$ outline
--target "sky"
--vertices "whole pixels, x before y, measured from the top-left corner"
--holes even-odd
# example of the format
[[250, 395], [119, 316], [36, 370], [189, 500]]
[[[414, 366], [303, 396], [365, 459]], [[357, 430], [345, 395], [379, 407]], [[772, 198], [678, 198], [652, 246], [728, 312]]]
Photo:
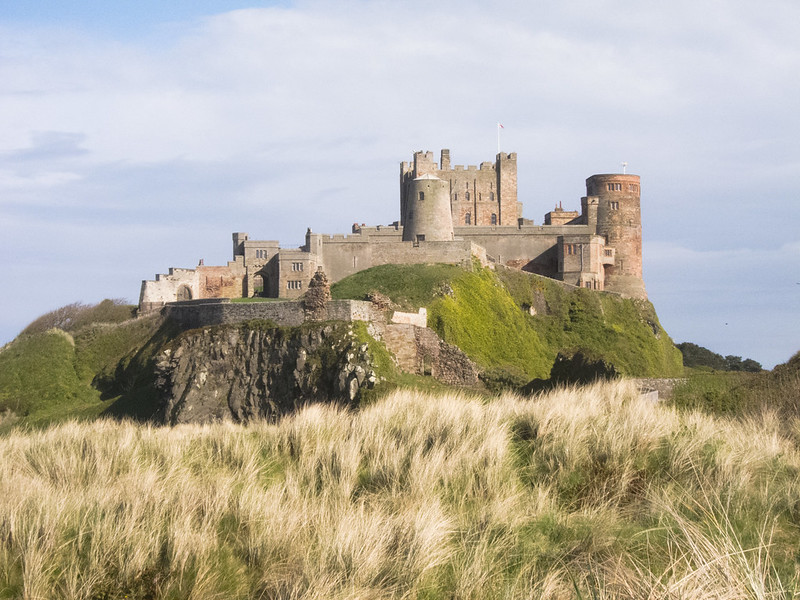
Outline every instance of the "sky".
[[72, 302], [95, 303], [107, 297], [138, 302], [141, 281], [173, 268], [225, 263], [232, 254], [231, 232], [240, 231], [290, 247], [302, 245], [306, 228], [325, 233], [348, 233], [352, 223], [387, 224], [399, 218], [399, 164], [418, 150], [450, 149], [453, 165], [492, 161], [497, 151], [496, 122], [502, 122], [501, 150], [518, 153], [518, 190], [525, 216], [539, 223], [555, 205], [578, 210], [589, 175], [626, 171], [642, 176], [643, 265], [646, 288], [664, 327], [676, 342], [691, 341], [721, 354], [753, 358], [769, 369], [800, 350], [800, 162], [800, 4], [793, 0], [636, 0], [594, 0], [554, 2], [396, 1], [38, 0], [0, 3], [0, 345], [10, 340], [40, 314]]

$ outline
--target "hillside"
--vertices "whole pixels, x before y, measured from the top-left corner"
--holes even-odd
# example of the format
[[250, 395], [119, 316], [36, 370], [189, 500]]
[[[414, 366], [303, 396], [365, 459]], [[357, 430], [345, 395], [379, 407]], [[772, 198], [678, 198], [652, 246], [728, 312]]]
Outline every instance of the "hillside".
[[618, 296], [565, 286], [553, 280], [510, 269], [491, 270], [478, 268], [470, 271], [447, 265], [386, 265], [366, 270], [336, 283], [331, 290], [333, 297], [361, 299], [374, 290], [386, 295], [403, 308], [412, 309], [422, 306], [428, 307], [429, 325], [448, 342], [458, 346], [487, 371], [521, 384], [535, 378], [547, 379], [558, 353], [572, 354], [579, 351], [592, 358], [605, 360], [624, 375], [638, 377], [675, 377], [683, 374], [681, 355], [659, 323], [653, 306], [647, 301], [623, 299]]
[[616, 382], [525, 399], [506, 394], [491, 401], [455, 394], [396, 392], [357, 412], [320, 404], [305, 408], [277, 423], [196, 425], [156, 428], [125, 422], [66, 423], [43, 431], [19, 431], [0, 437], [0, 546], [0, 597], [69, 599], [312, 598], [482, 599], [665, 598], [792, 598], [800, 585], [796, 568], [798, 513], [797, 506], [798, 430], [783, 432], [772, 415], [740, 421], [699, 414], [641, 400], [634, 385]]
[[[153, 410], [146, 406], [153, 401], [147, 394], [148, 380], [147, 365], [155, 348], [160, 347], [171, 334], [158, 317], [151, 317], [115, 323], [85, 322], [71, 333], [55, 328], [21, 335], [0, 352], [0, 415], [7, 413], [5, 419], [0, 420], [0, 431], [18, 419], [29, 425], [40, 426], [67, 418], [94, 418], [103, 413], [138, 416]], [[113, 403], [123, 395], [131, 402], [124, 410]]]
[[[130, 308], [106, 301], [94, 307], [74, 304], [39, 318], [0, 354], [0, 414], [7, 413], [0, 430], [20, 419], [23, 424], [41, 425], [66, 418], [92, 418], [104, 414], [145, 419], [180, 420], [179, 414], [219, 415], [229, 409], [222, 399], [236, 396], [240, 417], [282, 413], [309, 400], [343, 398], [358, 373], [357, 388], [348, 395], [360, 403], [399, 386], [443, 387], [429, 379], [398, 373], [382, 345], [357, 328], [330, 335], [313, 326], [271, 334], [269, 323], [247, 323], [210, 330], [197, 337], [155, 317], [129, 320]], [[612, 365], [616, 372], [635, 377], [669, 377], [682, 374], [680, 355], [660, 325], [650, 303], [561, 286], [558, 282], [512, 270], [464, 269], [450, 265], [388, 265], [363, 271], [332, 286], [333, 297], [361, 299], [376, 290], [407, 310], [427, 306], [430, 326], [448, 343], [459, 347], [483, 370], [483, 381], [492, 391], [504, 387], [518, 388], [535, 378], [547, 379], [557, 356], [577, 353]], [[213, 394], [219, 401], [200, 410], [193, 400], [187, 407], [182, 399], [200, 379], [206, 387], [215, 380]], [[189, 352], [193, 358], [172, 365], [184, 375], [158, 370], [159, 360], [165, 366], [165, 352]], [[357, 354], [348, 344], [369, 349], [357, 365], [348, 358]], [[230, 344], [231, 335], [243, 341], [221, 354], [219, 349]], [[369, 372], [376, 383], [367, 388], [362, 375]], [[190, 365], [217, 365], [212, 378], [208, 369]], [[359, 339], [358, 343], [342, 341], [342, 336]], [[314, 374], [308, 371], [317, 364], [324, 366]], [[326, 374], [327, 365], [342, 375]]]

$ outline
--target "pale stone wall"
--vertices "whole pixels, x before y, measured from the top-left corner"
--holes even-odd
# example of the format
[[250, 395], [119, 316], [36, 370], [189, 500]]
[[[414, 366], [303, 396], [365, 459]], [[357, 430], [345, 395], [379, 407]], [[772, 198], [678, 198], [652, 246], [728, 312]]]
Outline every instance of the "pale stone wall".
[[449, 241], [453, 239], [453, 231], [448, 182], [431, 176], [423, 176], [408, 183], [408, 201], [402, 240], [414, 242], [422, 240], [427, 241]]
[[600, 291], [604, 289], [604, 272], [603, 265], [608, 262], [605, 257], [605, 249], [604, 238], [596, 235], [567, 235], [559, 237], [558, 249], [560, 278], [565, 282], [577, 286]]
[[189, 299], [199, 298], [198, 272], [193, 269], [170, 268], [168, 274], [157, 274], [154, 280], [143, 280], [141, 286], [139, 304], [140, 315], [160, 309], [165, 303], [177, 301], [179, 292], [188, 290]]
[[449, 183], [450, 202], [452, 209], [453, 227], [503, 225], [514, 225], [521, 214], [521, 205], [517, 200], [517, 174], [516, 153], [499, 153], [494, 162], [485, 161], [478, 166], [472, 165], [455, 165], [451, 167], [449, 150], [445, 149], [441, 153], [441, 168], [434, 161], [433, 152], [415, 152], [411, 163], [401, 162], [401, 224], [405, 224], [405, 218], [410, 200], [409, 186], [414, 179], [426, 175], [433, 175]]
[[369, 238], [355, 239], [355, 235], [346, 239], [322, 238], [321, 251], [317, 264], [322, 266], [332, 283], [357, 272], [375, 266], [387, 264], [416, 264], [429, 263], [470, 264], [472, 253], [472, 245], [469, 241], [461, 240], [446, 242], [420, 242], [416, 244], [409, 242], [393, 242], [387, 241], [375, 244], [369, 243]]
[[423, 307], [419, 309], [418, 313], [412, 313], [396, 311], [392, 314], [391, 322], [397, 324], [409, 324], [421, 327], [427, 327], [427, 309]]

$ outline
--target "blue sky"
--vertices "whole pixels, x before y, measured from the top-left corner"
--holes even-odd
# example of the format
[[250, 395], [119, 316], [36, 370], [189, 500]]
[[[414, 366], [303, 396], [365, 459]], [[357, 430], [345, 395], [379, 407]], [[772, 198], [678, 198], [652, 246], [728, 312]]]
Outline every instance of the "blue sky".
[[504, 122], [502, 147], [519, 154], [519, 192], [527, 217], [539, 222], [555, 204], [578, 208], [588, 175], [618, 171], [623, 160], [641, 177], [645, 283], [663, 325], [676, 341], [692, 341], [721, 353], [752, 357], [770, 367], [800, 350], [800, 112], [800, 38], [796, 34], [800, 6], [793, 0], [701, 0], [664, 3], [600, 0], [557, 3], [487, 2], [244, 2], [203, 0], [171, 2], [0, 2], [0, 277], [0, 343], [10, 340], [37, 315], [70, 302], [122, 297], [136, 303], [141, 281], [174, 266], [223, 263], [230, 258], [232, 231], [245, 231], [255, 238], [280, 240], [284, 246], [300, 245], [307, 226], [324, 233], [347, 232], [352, 222], [389, 223], [398, 217], [398, 163], [417, 151], [450, 148], [454, 164], [478, 164], [496, 153], [495, 122]]

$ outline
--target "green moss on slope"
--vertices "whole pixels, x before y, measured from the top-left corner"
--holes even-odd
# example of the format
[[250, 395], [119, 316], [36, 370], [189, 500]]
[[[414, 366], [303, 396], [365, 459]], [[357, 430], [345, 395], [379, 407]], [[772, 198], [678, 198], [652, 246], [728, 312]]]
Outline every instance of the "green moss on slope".
[[377, 291], [388, 296], [402, 308], [414, 308], [428, 305], [434, 298], [441, 286], [459, 275], [463, 271], [459, 266], [443, 264], [432, 264], [428, 265], [384, 265], [361, 271], [338, 282], [331, 287], [331, 296], [335, 299], [363, 299], [370, 291]]
[[681, 355], [659, 323], [652, 305], [648, 301], [621, 298], [615, 295], [569, 287], [549, 279], [510, 269], [491, 270], [476, 268], [471, 272], [449, 265], [392, 265], [390, 269], [379, 267], [361, 272], [336, 284], [337, 298], [361, 298], [374, 288], [407, 307], [428, 306], [430, 324], [447, 342], [457, 345], [487, 371], [503, 370], [514, 379], [547, 378], [558, 352], [570, 353], [580, 349], [587, 357], [604, 358], [625, 375], [644, 377], [669, 377], [682, 375]]
[[515, 375], [525, 375], [528, 379], [547, 375], [554, 358], [522, 311], [492, 272], [484, 268], [475, 272], [461, 271], [451, 282], [453, 293], [436, 298], [429, 306], [429, 325], [445, 340], [460, 347], [466, 354], [485, 368], [494, 369], [501, 368]]

